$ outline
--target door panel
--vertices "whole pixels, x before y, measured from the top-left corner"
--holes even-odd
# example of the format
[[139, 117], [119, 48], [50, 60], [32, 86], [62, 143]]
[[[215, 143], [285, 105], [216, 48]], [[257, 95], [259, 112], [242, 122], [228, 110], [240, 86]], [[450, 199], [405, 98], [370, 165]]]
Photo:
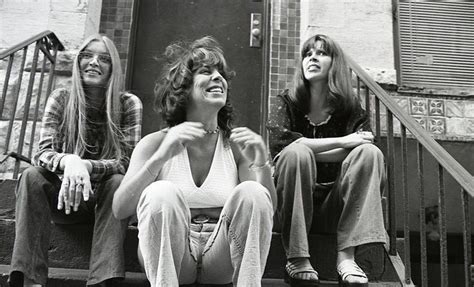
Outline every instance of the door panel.
[[162, 119], [153, 109], [154, 98], [153, 89], [164, 62], [161, 56], [168, 44], [180, 40], [186, 40], [191, 41], [206, 35], [210, 35], [216, 38], [223, 47], [224, 53], [230, 67], [236, 74], [231, 83], [231, 101], [235, 109], [236, 117], [235, 126], [247, 126], [259, 133], [261, 127], [260, 114], [262, 99], [262, 68], [263, 52], [262, 48], [250, 48], [250, 21], [251, 13], [263, 13], [263, 2], [253, 0], [157, 0], [137, 1], [139, 7], [136, 23], [135, 47], [133, 57], [131, 81], [131, 90], [140, 97], [144, 105], [143, 135], [157, 130], [164, 126]]

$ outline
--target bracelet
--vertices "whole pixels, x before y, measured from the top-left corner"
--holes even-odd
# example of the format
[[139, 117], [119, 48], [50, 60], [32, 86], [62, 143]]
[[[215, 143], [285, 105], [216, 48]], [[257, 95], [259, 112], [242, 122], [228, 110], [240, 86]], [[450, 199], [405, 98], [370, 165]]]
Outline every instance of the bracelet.
[[269, 168], [271, 164], [270, 161], [271, 160], [267, 160], [263, 165], [257, 166], [253, 163], [250, 164], [248, 168], [251, 171], [257, 171], [262, 169], [268, 166]]

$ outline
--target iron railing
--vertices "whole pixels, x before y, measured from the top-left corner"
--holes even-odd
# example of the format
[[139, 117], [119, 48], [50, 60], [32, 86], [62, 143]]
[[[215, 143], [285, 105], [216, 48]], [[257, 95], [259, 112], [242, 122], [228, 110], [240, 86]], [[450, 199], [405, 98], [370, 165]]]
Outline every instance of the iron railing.
[[[8, 126], [6, 135], [1, 135], [5, 140], [0, 159], [0, 163], [5, 162], [10, 156], [16, 159], [13, 171], [13, 178], [17, 179], [20, 168], [20, 162], [25, 161], [29, 162], [31, 157], [35, 138], [36, 126], [41, 105], [45, 103], [50, 93], [53, 81], [56, 62], [57, 50], [61, 51], [65, 48], [52, 31], [44, 31], [6, 50], [0, 52], [0, 61], [7, 61], [7, 64], [0, 102], [0, 120], [8, 121]], [[24, 97], [23, 114], [17, 115], [18, 102], [22, 96], [22, 86], [23, 74], [29, 72], [29, 78]], [[24, 151], [26, 133], [27, 129], [30, 130], [30, 135], [29, 146], [26, 153]], [[21, 118], [18, 135], [14, 134], [14, 125]], [[34, 109], [32, 116], [30, 112], [31, 101], [35, 97]], [[12, 85], [10, 83], [12, 73], [18, 76]], [[8, 107], [12, 109], [5, 115], [5, 105], [9, 99]], [[44, 93], [43, 93], [46, 74], [48, 74], [47, 85]], [[16, 144], [16, 148], [12, 147], [14, 137], [18, 140]], [[31, 63], [27, 63], [28, 55], [32, 53]], [[36, 74], [39, 73], [39, 81], [36, 81]], [[44, 100], [41, 102], [42, 94], [44, 94]], [[33, 50], [29, 49], [35, 44]], [[33, 94], [36, 87], [36, 95]], [[31, 120], [31, 125], [27, 122]], [[28, 64], [27, 68], [24, 67]]]
[[[371, 111], [371, 122], [375, 131], [376, 141], [383, 148], [386, 159], [388, 186], [388, 225], [389, 245], [385, 247], [401, 281], [404, 286], [413, 286], [412, 275], [412, 267], [410, 255], [410, 222], [409, 189], [408, 182], [414, 179], [408, 175], [409, 164], [408, 159], [408, 138], [415, 141], [417, 154], [415, 176], [417, 185], [414, 191], [418, 193], [419, 203], [420, 265], [420, 282], [415, 283], [420, 286], [428, 286], [427, 241], [426, 234], [425, 201], [427, 194], [425, 190], [425, 176], [427, 171], [424, 167], [425, 163], [425, 152], [434, 159], [438, 182], [438, 186], [439, 246], [441, 286], [448, 286], [447, 228], [445, 175], [446, 171], [459, 187], [461, 198], [459, 206], [462, 211], [464, 249], [463, 247], [464, 281], [466, 287], [473, 286], [472, 272], [473, 264], [472, 260], [471, 239], [470, 201], [474, 194], [474, 180], [472, 175], [457, 161], [417, 122], [401, 108], [393, 98], [380, 86], [358, 65], [348, 57], [348, 61], [358, 94], [364, 104], [367, 111]], [[399, 234], [403, 234], [403, 238], [397, 238], [397, 214], [397, 195], [401, 191], [401, 219], [403, 227]], [[394, 130], [394, 117], [401, 125], [396, 137]], [[386, 122], [384, 130], [381, 116], [384, 107], [385, 109]], [[403, 248], [397, 251], [397, 241], [402, 243]], [[399, 181], [395, 175], [396, 167], [400, 172]], [[400, 149], [396, 149], [396, 142], [400, 145]], [[402, 255], [403, 259], [398, 255], [399, 251]], [[450, 190], [454, 189], [450, 185]]]

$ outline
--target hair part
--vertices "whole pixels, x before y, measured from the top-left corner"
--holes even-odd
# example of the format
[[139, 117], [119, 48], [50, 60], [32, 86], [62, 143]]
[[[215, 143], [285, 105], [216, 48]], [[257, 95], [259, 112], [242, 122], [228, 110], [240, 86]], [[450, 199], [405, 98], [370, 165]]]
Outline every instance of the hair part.
[[164, 67], [161, 77], [155, 86], [155, 107], [162, 116], [166, 123], [170, 127], [180, 124], [186, 120], [186, 110], [188, 106], [191, 91], [193, 83], [193, 75], [200, 67], [205, 66], [216, 67], [224, 79], [228, 82], [229, 86], [225, 106], [220, 109], [218, 113], [218, 125], [223, 133], [225, 138], [229, 138], [231, 133], [233, 117], [233, 108], [230, 102], [230, 80], [234, 76], [234, 72], [230, 70], [224, 57], [222, 48], [218, 42], [212, 36], [206, 36], [191, 42], [180, 42], [174, 43], [168, 46], [164, 53], [167, 63]]
[[100, 41], [104, 43], [111, 58], [111, 69], [110, 76], [105, 88], [105, 111], [106, 115], [105, 120], [105, 139], [100, 158], [114, 158], [118, 159], [122, 157], [122, 152], [124, 143], [123, 139], [123, 135], [120, 129], [121, 111], [120, 95], [123, 90], [123, 78], [121, 64], [119, 54], [113, 41], [106, 36], [98, 34], [95, 34], [87, 38], [79, 48], [79, 52], [74, 58], [72, 72], [72, 83], [69, 97], [66, 101], [66, 105], [63, 120], [61, 124], [61, 130], [65, 137], [64, 141], [66, 146], [66, 151], [71, 151], [80, 156], [84, 155], [89, 146], [85, 139], [87, 130], [86, 111], [88, 104], [86, 97], [82, 80], [79, 59], [79, 53], [84, 50], [89, 44], [95, 41]]
[[328, 86], [329, 92], [326, 99], [330, 107], [334, 110], [334, 114], [343, 116], [349, 115], [353, 112], [357, 105], [360, 105], [359, 101], [353, 93], [351, 79], [351, 74], [342, 49], [337, 42], [325, 35], [320, 34], [316, 34], [305, 41], [302, 47], [299, 60], [299, 67], [296, 71], [294, 79], [294, 89], [290, 96], [304, 114], [309, 113], [310, 93], [310, 83], [304, 76], [302, 61], [308, 51], [316, 47], [316, 43], [320, 41], [323, 48], [328, 54], [332, 58], [332, 62], [328, 72]]

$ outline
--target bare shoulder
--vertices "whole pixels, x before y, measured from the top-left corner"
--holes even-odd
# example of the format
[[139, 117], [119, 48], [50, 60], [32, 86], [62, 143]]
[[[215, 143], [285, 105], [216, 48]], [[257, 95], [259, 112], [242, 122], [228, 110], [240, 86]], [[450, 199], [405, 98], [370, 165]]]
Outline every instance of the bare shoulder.
[[147, 135], [140, 140], [135, 149], [134, 152], [140, 153], [143, 156], [150, 156], [158, 149], [166, 135], [166, 129], [165, 129]]

